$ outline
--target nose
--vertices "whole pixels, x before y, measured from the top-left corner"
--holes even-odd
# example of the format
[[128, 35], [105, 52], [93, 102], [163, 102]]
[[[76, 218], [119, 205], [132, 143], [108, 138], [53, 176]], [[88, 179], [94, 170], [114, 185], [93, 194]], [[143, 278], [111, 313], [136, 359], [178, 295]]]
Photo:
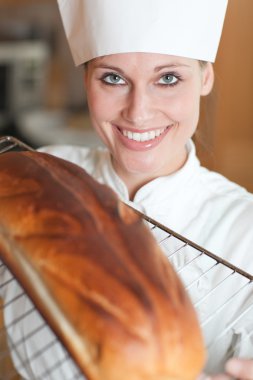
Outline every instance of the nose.
[[155, 106], [154, 100], [151, 93], [146, 88], [140, 87], [134, 87], [128, 94], [124, 108], [123, 107], [122, 115], [125, 120], [130, 123], [136, 127], [140, 127], [146, 124], [153, 119], [156, 111]]

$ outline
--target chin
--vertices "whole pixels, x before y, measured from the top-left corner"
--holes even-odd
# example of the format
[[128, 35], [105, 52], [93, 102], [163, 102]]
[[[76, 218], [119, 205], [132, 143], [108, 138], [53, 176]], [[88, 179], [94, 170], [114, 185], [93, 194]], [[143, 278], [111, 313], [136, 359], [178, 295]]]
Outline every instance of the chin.
[[133, 161], [135, 162], [130, 162], [124, 163], [124, 167], [127, 172], [131, 175], [138, 175], [143, 176], [145, 175], [150, 176], [154, 173], [154, 177], [159, 176], [162, 171], [162, 168], [157, 164], [153, 162], [148, 162], [146, 161], [142, 162], [138, 161]]
[[[124, 150], [115, 149], [112, 153], [115, 168], [117, 173], [129, 176], [134, 176], [138, 175], [141, 177], [145, 177], [150, 180], [159, 176], [166, 175], [170, 173], [170, 169], [173, 169], [167, 154], [163, 151], [160, 151], [132, 152]], [[165, 160], [166, 154], [167, 156], [166, 163]]]

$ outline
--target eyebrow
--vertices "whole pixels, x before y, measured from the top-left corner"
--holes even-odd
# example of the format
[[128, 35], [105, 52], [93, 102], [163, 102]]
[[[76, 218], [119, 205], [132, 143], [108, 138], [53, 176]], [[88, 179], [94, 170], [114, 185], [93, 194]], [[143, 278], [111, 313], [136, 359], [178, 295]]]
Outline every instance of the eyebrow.
[[118, 67], [107, 64], [102, 64], [104, 63], [98, 64], [100, 63], [94, 65], [95, 70], [96, 68], [103, 69], [107, 69], [116, 71], [122, 73], [120, 74], [124, 74], [124, 71]]
[[[167, 64], [155, 67], [154, 71], [157, 72], [158, 72], [164, 69], [174, 69], [180, 67], [184, 67], [189, 68], [190, 66], [186, 64], [176, 63], [172, 63], [174, 64]], [[116, 66], [113, 66], [109, 64], [102, 63], [100, 64], [98, 63], [94, 65], [94, 68], [107, 69], [116, 71], [122, 74], [126, 74], [123, 72], [125, 71], [120, 68]]]
[[186, 64], [176, 63], [172, 63], [174, 64], [167, 64], [159, 66], [156, 67], [154, 71], [157, 72], [158, 72], [164, 69], [169, 69], [183, 67], [189, 68], [190, 66]]

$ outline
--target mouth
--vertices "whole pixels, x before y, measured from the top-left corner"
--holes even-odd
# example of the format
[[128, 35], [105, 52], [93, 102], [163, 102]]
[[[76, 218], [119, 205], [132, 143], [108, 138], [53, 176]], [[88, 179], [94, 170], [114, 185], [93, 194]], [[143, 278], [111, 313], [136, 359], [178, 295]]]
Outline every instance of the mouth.
[[118, 129], [122, 135], [128, 139], [128, 140], [132, 140], [138, 142], [148, 142], [156, 139], [157, 138], [158, 138], [168, 130], [171, 126], [167, 126], [159, 129], [152, 130], [140, 132], [125, 130], [127, 129], [122, 129], [118, 127]]
[[113, 129], [115, 132], [119, 142], [126, 148], [132, 151], [144, 151], [152, 149], [159, 145], [165, 138], [165, 137], [173, 127], [177, 125], [174, 123], [171, 124], [166, 126], [167, 127], [163, 127], [152, 129], [147, 130], [133, 129], [127, 129], [114, 124]]

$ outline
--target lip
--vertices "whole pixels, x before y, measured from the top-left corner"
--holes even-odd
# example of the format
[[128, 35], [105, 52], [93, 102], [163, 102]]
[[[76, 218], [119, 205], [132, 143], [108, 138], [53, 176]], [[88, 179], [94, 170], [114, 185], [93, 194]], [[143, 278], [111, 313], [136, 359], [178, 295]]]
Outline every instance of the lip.
[[162, 128], [155, 128], [157, 129], [152, 128], [143, 130], [122, 128], [116, 125], [113, 125], [113, 130], [117, 137], [124, 146], [130, 150], [137, 151], [143, 151], [151, 149], [157, 146], [162, 141], [173, 126], [173, 123], [172, 125], [168, 125], [163, 133], [159, 136], [154, 138], [154, 139], [147, 141], [139, 141], [131, 140], [124, 136], [122, 130], [127, 130], [132, 132], [141, 133], [152, 131], [154, 131], [158, 129], [164, 129]]

